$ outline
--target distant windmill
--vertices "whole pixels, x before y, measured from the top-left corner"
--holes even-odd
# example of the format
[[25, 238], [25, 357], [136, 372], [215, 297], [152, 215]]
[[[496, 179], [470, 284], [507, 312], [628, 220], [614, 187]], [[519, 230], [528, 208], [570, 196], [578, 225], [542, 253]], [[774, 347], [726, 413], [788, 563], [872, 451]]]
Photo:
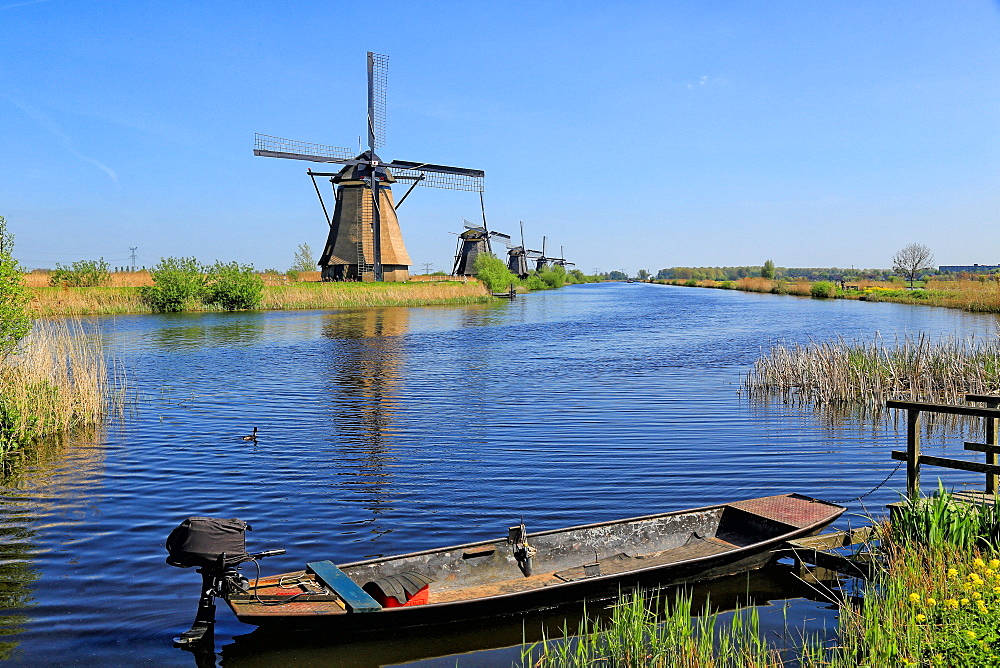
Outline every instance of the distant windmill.
[[[550, 262], [554, 265], [559, 265], [564, 267], [568, 265], [574, 265], [574, 263], [567, 262], [564, 257], [549, 257], [545, 255], [545, 250], [547, 238], [543, 236], [542, 250], [540, 254], [536, 259], [536, 271], [541, 272], [545, 270]], [[561, 248], [561, 255], [562, 253], [562, 246]]]
[[523, 221], [520, 222], [521, 242], [521, 246], [512, 246], [508, 248], [508, 268], [514, 275], [523, 280], [529, 276], [528, 261], [529, 257], [542, 255], [541, 251], [527, 249], [524, 240]]
[[463, 225], [465, 229], [459, 236], [454, 266], [452, 274], [456, 276], [473, 276], [475, 259], [482, 253], [492, 253], [490, 241], [493, 237], [500, 239], [504, 243], [509, 243], [510, 235], [488, 230], [485, 224], [478, 225], [463, 219]]
[[569, 262], [565, 259], [564, 249], [560, 245], [560, 258], [552, 258], [554, 265], [558, 265], [564, 268], [568, 266], [575, 266], [575, 263]]
[[[368, 88], [368, 150], [356, 155], [350, 149], [295, 141], [261, 134], [256, 134], [254, 155], [346, 165], [337, 173], [321, 173], [308, 170], [330, 228], [328, 239], [320, 260], [323, 280], [407, 280], [411, 261], [404, 245], [395, 211], [416, 185], [479, 192], [482, 205], [484, 171], [425, 163], [402, 161], [382, 162], [375, 152], [384, 142], [386, 76], [388, 56], [367, 52]], [[332, 218], [328, 213], [315, 180], [316, 176], [329, 177], [334, 187], [335, 206]], [[413, 182], [398, 203], [394, 204], [390, 185], [397, 181]]]

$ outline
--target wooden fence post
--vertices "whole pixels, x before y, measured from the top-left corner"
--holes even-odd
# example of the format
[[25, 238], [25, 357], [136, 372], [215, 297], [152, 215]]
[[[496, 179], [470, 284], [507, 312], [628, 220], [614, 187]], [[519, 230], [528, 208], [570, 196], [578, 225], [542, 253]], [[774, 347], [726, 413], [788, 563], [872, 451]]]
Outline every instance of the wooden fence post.
[[[985, 444], [993, 446], [998, 445], [997, 430], [997, 418], [986, 418], [986, 433]], [[986, 493], [995, 495], [997, 491], [998, 476], [995, 474], [986, 474]], [[998, 464], [998, 455], [996, 451], [986, 453], [986, 463], [995, 465]], [[994, 401], [985, 401], [987, 408], [996, 408], [1000, 406], [1000, 402]]]
[[908, 409], [907, 414], [907, 493], [912, 498], [919, 494], [920, 486], [920, 477], [919, 473], [920, 459], [920, 409]]

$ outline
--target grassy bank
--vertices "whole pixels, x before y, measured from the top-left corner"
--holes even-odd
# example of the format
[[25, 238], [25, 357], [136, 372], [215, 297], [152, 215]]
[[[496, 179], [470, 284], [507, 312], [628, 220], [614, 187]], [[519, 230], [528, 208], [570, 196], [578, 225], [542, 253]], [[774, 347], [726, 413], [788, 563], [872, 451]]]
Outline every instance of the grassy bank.
[[965, 394], [1000, 394], [1000, 338], [950, 337], [934, 340], [921, 334], [895, 339], [888, 345], [879, 335], [869, 340], [851, 341], [840, 339], [831, 342], [789, 346], [781, 344], [773, 346], [767, 354], [757, 360], [744, 381], [744, 388], [750, 396], [777, 396], [787, 401], [820, 404], [852, 403], [874, 408], [884, 406], [886, 400], [962, 402]]
[[[954, 503], [948, 494], [941, 492], [933, 498], [912, 500], [894, 517], [892, 526], [882, 525], [879, 544], [870, 547], [877, 550], [881, 561], [877, 577], [866, 585], [862, 601], [839, 599], [838, 642], [825, 644], [797, 629], [789, 629], [778, 639], [764, 637], [753, 609], [739, 612], [724, 626], [715, 614], [692, 615], [689, 602], [683, 595], [666, 615], [649, 608], [640, 595], [633, 595], [617, 605], [611, 620], [602, 626], [582, 626], [578, 637], [568, 641], [544, 642], [522, 648], [522, 666], [598, 666], [773, 667], [797, 665], [809, 668], [829, 668], [903, 666], [1000, 666], [1000, 561], [993, 546], [1000, 532], [1000, 514], [995, 506], [970, 506]], [[838, 601], [837, 592], [830, 591], [831, 600]]]
[[1000, 313], [1000, 282], [975, 280], [953, 281], [931, 280], [914, 289], [908, 289], [900, 283], [868, 281], [861, 281], [842, 285], [828, 281], [813, 282], [803, 279], [792, 281], [757, 278], [742, 278], [737, 280], [727, 281], [681, 279], [659, 280], [654, 282], [670, 285], [738, 290], [751, 292], [794, 295], [820, 298], [851, 299], [866, 301], [949, 307], [975, 312]]
[[[491, 299], [484, 287], [476, 281], [466, 282], [353, 283], [294, 282], [264, 286], [262, 308], [269, 310], [286, 309], [304, 309], [485, 303]], [[32, 287], [31, 310], [37, 316], [133, 314], [154, 312], [152, 308], [141, 296], [141, 284], [112, 287]], [[217, 307], [203, 306], [196, 310], [217, 310]]]
[[123, 404], [121, 384], [109, 382], [109, 376], [100, 342], [96, 335], [87, 333], [78, 321], [41, 321], [36, 322], [31, 333], [21, 341], [16, 352], [0, 361], [0, 463], [8, 460], [11, 453], [40, 438], [82, 426], [99, 424], [109, 411], [120, 410]]

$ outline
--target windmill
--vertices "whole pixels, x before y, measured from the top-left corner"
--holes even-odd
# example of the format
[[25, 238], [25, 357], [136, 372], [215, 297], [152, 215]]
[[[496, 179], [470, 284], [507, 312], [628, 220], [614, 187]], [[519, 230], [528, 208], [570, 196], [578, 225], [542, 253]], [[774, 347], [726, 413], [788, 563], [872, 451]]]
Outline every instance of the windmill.
[[521, 240], [521, 246], [512, 246], [508, 245], [508, 268], [514, 275], [523, 280], [529, 276], [528, 259], [532, 256], [538, 256], [543, 255], [541, 251], [527, 249], [524, 241], [523, 226], [523, 221], [520, 222]]
[[481, 225], [474, 224], [467, 220], [463, 219], [463, 225], [466, 229], [459, 236], [454, 266], [452, 274], [456, 276], [474, 276], [474, 263], [477, 256], [483, 253], [492, 253], [490, 241], [494, 237], [500, 239], [504, 244], [509, 244], [510, 236], [502, 233], [488, 230], [485, 224]]
[[575, 266], [575, 263], [569, 262], [565, 259], [564, 249], [560, 245], [560, 258], [552, 258], [554, 265], [558, 265], [564, 268], [568, 266]]
[[[536, 272], [540, 272], [546, 269], [550, 262], [554, 265], [559, 265], [564, 267], [568, 265], [574, 265], [574, 263], [567, 262], [564, 257], [549, 257], [545, 255], [545, 250], [547, 238], [543, 236], [542, 250], [536, 260]], [[560, 249], [562, 255], [562, 246]]]
[[[411, 261], [404, 245], [396, 214], [396, 210], [417, 185], [456, 190], [478, 192], [482, 208], [484, 171], [419, 162], [400, 161], [383, 162], [375, 152], [384, 145], [386, 75], [388, 56], [367, 52], [368, 94], [368, 150], [356, 155], [351, 149], [296, 141], [257, 133], [255, 140], [254, 155], [345, 165], [338, 173], [324, 173], [308, 170], [330, 229], [327, 241], [320, 259], [323, 280], [406, 281]], [[329, 177], [334, 191], [335, 204], [332, 217], [328, 212], [315, 177]], [[410, 186], [398, 203], [394, 203], [391, 188], [394, 182], [410, 182]]]

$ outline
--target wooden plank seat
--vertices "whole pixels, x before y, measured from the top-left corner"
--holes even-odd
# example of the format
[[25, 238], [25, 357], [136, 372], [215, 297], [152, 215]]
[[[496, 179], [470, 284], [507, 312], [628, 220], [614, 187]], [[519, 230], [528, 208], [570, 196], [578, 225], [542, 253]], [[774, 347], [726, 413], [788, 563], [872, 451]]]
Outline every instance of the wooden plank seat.
[[308, 563], [306, 571], [315, 575], [317, 579], [325, 586], [336, 593], [345, 603], [349, 612], [356, 613], [372, 612], [381, 610], [382, 606], [347, 575], [329, 560]]

